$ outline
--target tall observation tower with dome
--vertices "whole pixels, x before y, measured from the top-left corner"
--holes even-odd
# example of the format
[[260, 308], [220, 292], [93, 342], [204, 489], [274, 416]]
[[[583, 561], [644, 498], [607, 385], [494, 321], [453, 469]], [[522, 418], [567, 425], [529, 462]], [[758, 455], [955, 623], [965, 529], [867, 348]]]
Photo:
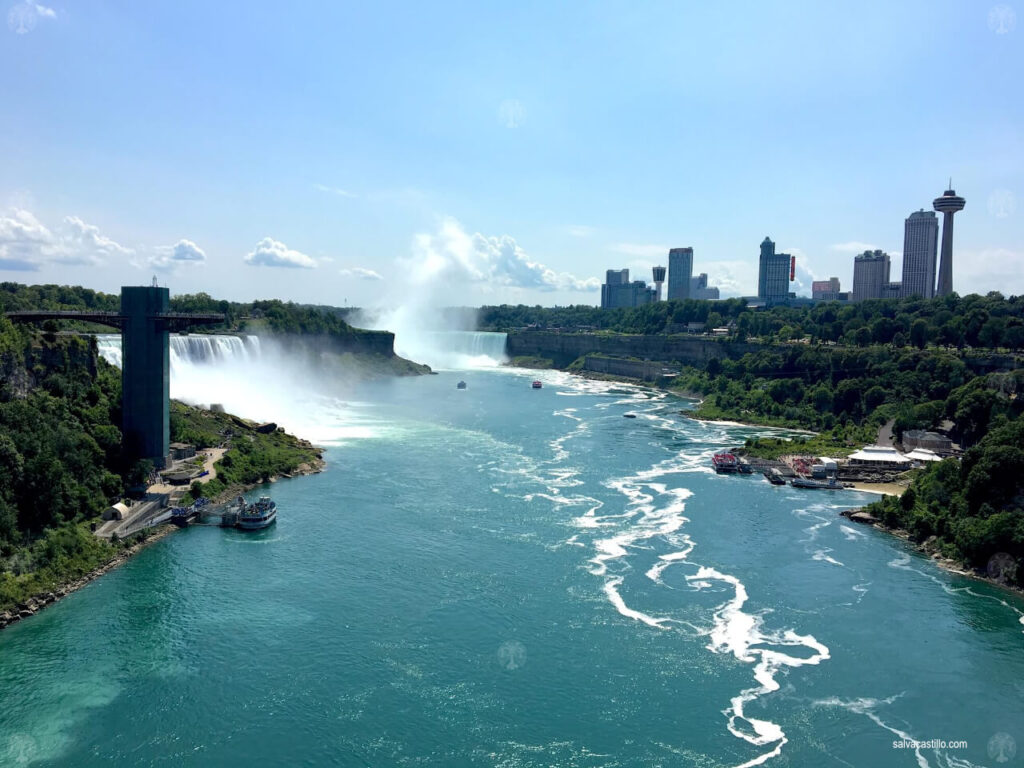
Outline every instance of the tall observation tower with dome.
[[938, 281], [935, 293], [936, 296], [944, 296], [953, 293], [952, 276], [952, 257], [953, 215], [965, 208], [965, 201], [963, 197], [957, 196], [950, 180], [950, 188], [945, 191], [942, 196], [933, 200], [933, 206], [936, 211], [943, 214], [942, 240]]

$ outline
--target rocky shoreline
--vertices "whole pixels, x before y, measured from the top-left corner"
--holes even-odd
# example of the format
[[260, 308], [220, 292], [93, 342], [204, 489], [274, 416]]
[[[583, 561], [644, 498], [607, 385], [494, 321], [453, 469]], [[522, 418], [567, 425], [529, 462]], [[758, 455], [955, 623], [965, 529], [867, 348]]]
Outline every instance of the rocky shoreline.
[[[0, 612], [0, 631], [19, 621], [35, 615], [46, 607], [58, 601], [126, 562], [143, 549], [179, 529], [172, 524], [166, 524], [150, 530], [150, 535], [143, 540], [119, 550], [111, 559], [91, 571], [52, 590], [35, 594], [23, 603], [18, 604], [15, 609]], [[320, 457], [310, 462], [305, 462], [291, 472], [281, 474], [270, 479], [271, 483], [281, 478], [291, 478], [315, 474], [323, 471], [326, 466], [326, 461]], [[215, 504], [225, 502], [238, 495], [257, 487], [263, 483], [229, 487], [214, 499]]]
[[154, 529], [146, 539], [119, 550], [110, 560], [87, 573], [52, 590], [31, 596], [27, 601], [16, 606], [15, 610], [11, 610], [0, 612], [0, 630], [23, 619], [33, 616], [47, 606], [52, 604], [83, 587], [99, 577], [123, 564], [144, 548], [168, 535], [176, 529], [173, 525], [167, 524]]
[[1024, 589], [1006, 583], [997, 578], [994, 578], [984, 571], [970, 567], [961, 562], [945, 557], [931, 545], [932, 539], [921, 542], [916, 542], [911, 539], [909, 532], [902, 529], [888, 527], [877, 518], [863, 508], [841, 510], [840, 515], [856, 523], [870, 526], [882, 532], [908, 542], [920, 553], [926, 555], [939, 567], [948, 572], [987, 583], [1013, 593], [1017, 596], [1024, 596]]

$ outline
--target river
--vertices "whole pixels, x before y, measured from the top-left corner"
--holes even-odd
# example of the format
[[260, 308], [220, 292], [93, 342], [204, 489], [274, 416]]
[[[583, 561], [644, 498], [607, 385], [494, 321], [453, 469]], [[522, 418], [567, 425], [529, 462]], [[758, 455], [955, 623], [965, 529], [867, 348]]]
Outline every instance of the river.
[[[268, 415], [326, 445], [327, 470], [319, 475], [280, 481], [256, 492], [272, 494], [280, 510], [274, 528], [254, 534], [201, 526], [173, 534], [73, 595], [0, 633], [0, 765], [92, 766], [415, 765], [472, 766], [949, 766], [1018, 764], [1024, 743], [1024, 603], [993, 587], [946, 573], [896, 538], [848, 523], [838, 511], [870, 501], [869, 494], [775, 488], [759, 476], [717, 476], [710, 469], [710, 453], [768, 430], [697, 422], [678, 416], [686, 401], [640, 388], [589, 381], [562, 373], [476, 367], [361, 385], [334, 396], [322, 389]], [[466, 353], [480, 366], [489, 353], [478, 335]], [[898, 745], [905, 740], [944, 740], [946, 745]]]

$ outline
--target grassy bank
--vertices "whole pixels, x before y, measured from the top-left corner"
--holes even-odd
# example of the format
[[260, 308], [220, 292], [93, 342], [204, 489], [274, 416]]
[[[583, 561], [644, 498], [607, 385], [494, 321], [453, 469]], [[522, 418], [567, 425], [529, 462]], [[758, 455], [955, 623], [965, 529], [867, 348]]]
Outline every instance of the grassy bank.
[[226, 454], [215, 464], [216, 477], [205, 482], [194, 483], [183, 502], [188, 503], [197, 495], [213, 498], [282, 476], [317, 471], [323, 466], [322, 452], [312, 444], [276, 428], [268, 430], [255, 423], [227, 413], [196, 408], [173, 401], [171, 415], [172, 440], [193, 444], [198, 449], [227, 446]]

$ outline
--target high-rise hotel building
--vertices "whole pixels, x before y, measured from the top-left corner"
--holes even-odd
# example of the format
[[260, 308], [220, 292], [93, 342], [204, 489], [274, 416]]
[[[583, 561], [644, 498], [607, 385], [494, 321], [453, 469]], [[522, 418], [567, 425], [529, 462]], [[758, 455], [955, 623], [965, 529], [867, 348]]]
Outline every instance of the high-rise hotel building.
[[853, 285], [851, 301], [860, 301], [868, 299], [883, 298], [887, 292], [887, 287], [890, 283], [890, 258], [888, 254], [879, 250], [867, 251], [855, 257]]
[[921, 210], [910, 214], [905, 221], [901, 295], [905, 297], [917, 295], [927, 300], [935, 295], [937, 246], [938, 242], [938, 222], [935, 212]]
[[775, 243], [766, 237], [760, 247], [758, 286], [758, 298], [763, 300], [768, 304], [783, 302], [789, 298], [789, 286], [791, 274], [791, 254], [775, 252]]
[[667, 296], [668, 300], [682, 300], [690, 298], [690, 286], [693, 268], [693, 248], [689, 247], [671, 248], [669, 254], [668, 281], [668, 289]]

